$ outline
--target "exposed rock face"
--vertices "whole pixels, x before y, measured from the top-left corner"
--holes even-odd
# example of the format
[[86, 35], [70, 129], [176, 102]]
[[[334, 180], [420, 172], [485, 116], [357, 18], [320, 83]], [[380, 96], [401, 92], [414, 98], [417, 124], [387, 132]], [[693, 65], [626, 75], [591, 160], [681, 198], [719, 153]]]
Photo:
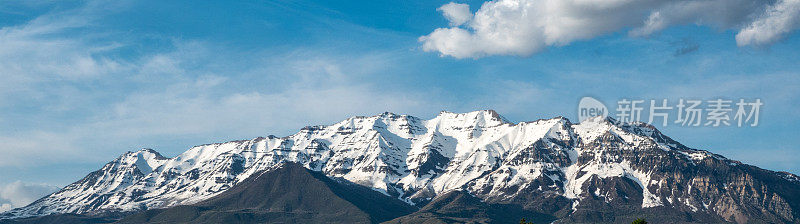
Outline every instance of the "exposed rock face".
[[176, 157], [167, 159], [150, 150], [127, 153], [81, 180], [28, 206], [3, 213], [0, 217], [25, 217], [61, 213], [86, 214], [111, 211], [132, 211], [192, 204], [220, 194], [253, 174], [285, 162], [295, 162], [331, 177], [343, 179], [375, 190], [413, 205], [423, 206], [437, 196], [453, 190], [463, 190], [489, 204], [510, 204], [523, 206], [526, 210], [549, 215], [570, 222], [612, 222], [633, 214], [644, 214], [655, 219], [680, 217], [685, 222], [719, 221], [740, 222], [800, 222], [800, 179], [795, 175], [764, 170], [705, 151], [692, 149], [673, 140], [647, 124], [618, 124], [613, 119], [597, 117], [575, 125], [562, 117], [513, 124], [493, 111], [477, 111], [463, 114], [444, 112], [429, 121], [410, 116], [386, 113], [370, 117], [354, 117], [329, 126], [310, 126], [291, 136], [260, 138], [194, 147]]

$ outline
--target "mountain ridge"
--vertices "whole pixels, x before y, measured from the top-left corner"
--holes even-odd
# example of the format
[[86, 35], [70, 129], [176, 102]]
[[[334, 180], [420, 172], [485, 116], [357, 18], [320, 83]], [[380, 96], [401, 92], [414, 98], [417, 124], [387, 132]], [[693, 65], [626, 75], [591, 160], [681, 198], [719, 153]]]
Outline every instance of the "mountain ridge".
[[[355, 116], [331, 125], [306, 126], [296, 133], [285, 137], [270, 136], [244, 140], [198, 145], [172, 158], [163, 157], [152, 149], [126, 153], [79, 181], [28, 206], [3, 213], [0, 218], [18, 218], [63, 213], [85, 214], [101, 211], [136, 211], [196, 203], [225, 191], [251, 175], [279, 163], [298, 162], [307, 168], [369, 188], [416, 206], [424, 205], [438, 195], [453, 190], [465, 190], [490, 203], [520, 204], [527, 209], [564, 218], [584, 211], [584, 205], [630, 207], [637, 209], [663, 207], [685, 212], [709, 214], [725, 221], [742, 222], [757, 220], [797, 222], [800, 201], [792, 192], [798, 192], [798, 177], [794, 174], [769, 171], [747, 165], [704, 150], [692, 149], [668, 137], [652, 126], [644, 123], [620, 123], [611, 118], [597, 117], [575, 124], [563, 117], [516, 123], [510, 122], [492, 109], [465, 113], [440, 112], [437, 117], [428, 120], [385, 112], [371, 117]], [[603, 214], [592, 214], [596, 221], [605, 221]], [[729, 192], [728, 186], [741, 187], [740, 192]], [[614, 193], [616, 187], [627, 191]], [[767, 182], [780, 185], [773, 188]]]

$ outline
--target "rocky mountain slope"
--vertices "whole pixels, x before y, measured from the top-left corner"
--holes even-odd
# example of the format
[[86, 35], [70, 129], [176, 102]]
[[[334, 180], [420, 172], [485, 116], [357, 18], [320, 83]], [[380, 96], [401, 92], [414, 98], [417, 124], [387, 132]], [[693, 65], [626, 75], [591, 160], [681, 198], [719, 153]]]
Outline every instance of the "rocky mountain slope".
[[362, 186], [346, 182], [341, 182], [328, 178], [323, 174], [307, 170], [298, 164], [289, 162], [281, 165], [274, 169], [258, 173], [223, 193], [193, 205], [182, 205], [164, 209], [155, 209], [128, 216], [117, 223], [377, 223], [411, 213], [416, 209], [407, 204]]
[[385, 222], [386, 224], [442, 223], [518, 223], [522, 219], [531, 220], [535, 223], [549, 223], [556, 219], [553, 216], [524, 210], [521, 206], [513, 204], [489, 204], [463, 190], [453, 190], [438, 196], [419, 210], [411, 214], [407, 215]]
[[387, 113], [369, 117], [353, 117], [332, 125], [305, 127], [298, 133], [285, 137], [270, 137], [197, 146], [173, 158], [166, 158], [149, 149], [124, 154], [81, 180], [28, 206], [0, 214], [0, 218], [15, 218], [64, 213], [91, 214], [135, 211], [193, 204], [220, 194], [253, 175], [286, 162], [296, 162], [311, 170], [367, 187], [417, 207], [422, 207], [438, 196], [454, 190], [462, 190], [486, 203], [520, 205], [524, 210], [549, 215], [561, 221], [578, 222], [616, 222], [617, 218], [637, 214], [657, 219], [678, 217], [687, 222], [724, 220], [730, 222], [777, 222], [800, 223], [800, 178], [792, 174], [764, 170], [705, 151], [689, 148], [673, 140], [647, 124], [620, 124], [609, 118], [598, 117], [576, 124], [562, 117], [513, 124], [495, 112], [488, 110], [463, 113], [443, 112], [433, 119], [423, 120], [412, 116]]

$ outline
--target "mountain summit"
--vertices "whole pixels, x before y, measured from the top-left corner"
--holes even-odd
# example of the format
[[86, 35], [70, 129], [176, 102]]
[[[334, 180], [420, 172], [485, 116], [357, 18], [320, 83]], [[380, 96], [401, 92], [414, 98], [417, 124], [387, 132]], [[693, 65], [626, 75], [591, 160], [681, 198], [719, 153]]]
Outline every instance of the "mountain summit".
[[[621, 124], [610, 118], [596, 117], [576, 124], [563, 117], [516, 123], [510, 122], [491, 109], [466, 113], [443, 112], [429, 120], [389, 112], [369, 117], [353, 117], [328, 126], [307, 126], [295, 134], [284, 137], [269, 137], [196, 146], [173, 158], [166, 158], [149, 149], [126, 153], [80, 180], [27, 206], [0, 214], [0, 219], [18, 218], [67, 213], [92, 215], [108, 212], [131, 212], [194, 204], [221, 194], [254, 175], [291, 162], [328, 177], [361, 185], [420, 209], [443, 195], [463, 201], [480, 203], [469, 208], [489, 208], [495, 205], [512, 205], [557, 222], [618, 222], [644, 216], [649, 220], [670, 220], [674, 222], [759, 222], [800, 223], [800, 178], [792, 174], [761, 169], [702, 150], [692, 149], [666, 136], [652, 126], [643, 123]], [[432, 211], [439, 209], [428, 206], [425, 211]], [[464, 196], [453, 197], [455, 190]]]

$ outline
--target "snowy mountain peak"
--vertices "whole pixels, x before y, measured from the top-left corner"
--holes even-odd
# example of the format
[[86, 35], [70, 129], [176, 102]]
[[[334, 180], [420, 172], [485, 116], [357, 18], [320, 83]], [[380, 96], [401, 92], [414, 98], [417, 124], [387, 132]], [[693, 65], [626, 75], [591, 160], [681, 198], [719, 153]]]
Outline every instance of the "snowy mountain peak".
[[139, 157], [143, 158], [147, 160], [164, 160], [169, 159], [163, 156], [158, 152], [152, 149], [148, 148], [143, 148], [135, 152], [130, 152], [132, 153]]
[[135, 152], [129, 151], [125, 153], [111, 163], [116, 163], [121, 167], [128, 167], [135, 168], [143, 174], [148, 174], [168, 160], [169, 159], [163, 156], [159, 153], [154, 150], [148, 148], [144, 148]]
[[484, 126], [494, 126], [507, 123], [512, 123], [493, 110], [481, 110], [477, 111], [463, 113], [455, 113], [447, 111], [443, 111], [433, 120], [455, 120], [468, 122], [472, 121], [476, 124]]
[[136, 163], [138, 168], [144, 172], [142, 173], [148, 173], [159, 167], [165, 163], [168, 159], [157, 152], [151, 149], [141, 149], [137, 154], [137, 159]]
[[603, 116], [600, 115], [592, 117], [586, 119], [583, 121], [580, 122], [582, 123], [604, 123], [613, 124], [617, 123], [617, 120], [609, 116]]
[[[664, 135], [652, 126], [641, 123], [618, 123], [613, 118], [595, 117], [576, 124], [563, 117], [516, 123], [510, 122], [491, 109], [464, 113], [443, 112], [429, 120], [386, 112], [372, 117], [357, 116], [329, 125], [307, 126], [295, 134], [279, 138], [274, 136], [196, 146], [173, 158], [166, 158], [151, 149], [128, 152], [81, 180], [28, 206], [3, 213], [0, 217], [23, 217], [59, 213], [86, 213], [104, 211], [131, 211], [195, 203], [223, 192], [254, 174], [287, 162], [295, 162], [309, 169], [364, 186], [412, 204], [424, 203], [441, 194], [453, 190], [465, 190], [488, 202], [513, 203], [517, 200], [545, 202], [560, 205], [573, 212], [593, 203], [616, 203], [623, 200], [643, 208], [661, 206], [699, 211], [728, 211], [732, 205], [726, 201], [738, 195], [721, 195], [709, 190], [709, 186], [731, 187], [727, 182], [748, 174], [748, 166], [705, 151], [688, 148]], [[797, 185], [796, 177], [774, 174], [774, 179]], [[622, 197], [611, 188], [621, 186], [628, 190]], [[751, 180], [767, 176], [761, 174], [749, 176], [751, 182], [738, 184], [758, 185]], [[783, 208], [779, 203], [771, 208]], [[709, 204], [712, 197], [717, 204]]]

